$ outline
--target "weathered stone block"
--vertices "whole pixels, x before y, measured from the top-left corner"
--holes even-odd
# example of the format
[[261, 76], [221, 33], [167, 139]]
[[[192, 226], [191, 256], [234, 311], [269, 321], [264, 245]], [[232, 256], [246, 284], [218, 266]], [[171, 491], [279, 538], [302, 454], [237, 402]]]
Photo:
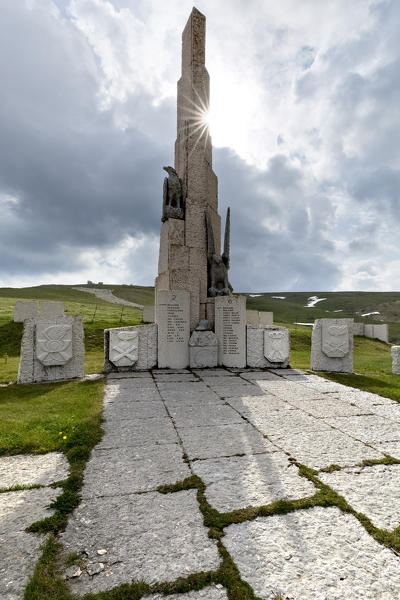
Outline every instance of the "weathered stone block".
[[351, 373], [353, 372], [353, 319], [317, 319], [314, 324], [312, 334], [311, 363], [311, 369], [315, 371], [325, 371]]
[[143, 323], [154, 323], [155, 321], [155, 306], [144, 306], [143, 311], [143, 315], [142, 320], [143, 318]]
[[400, 346], [393, 346], [391, 347], [392, 367], [392, 373], [400, 375]]
[[364, 336], [364, 323], [353, 323], [353, 335], [362, 336]]
[[34, 301], [17, 301], [14, 307], [14, 322], [24, 322], [26, 319], [35, 318], [38, 316], [38, 302]]
[[169, 270], [178, 269], [187, 269], [189, 266], [189, 249], [187, 246], [183, 246], [174, 244], [170, 244], [169, 249]]
[[273, 312], [259, 311], [259, 325], [262, 326], [272, 326], [273, 324]]
[[246, 296], [232, 296], [219, 296], [215, 298], [215, 330], [218, 340], [218, 364], [229, 367], [245, 367], [246, 363]]
[[18, 383], [29, 383], [64, 380], [84, 377], [84, 337], [82, 316], [68, 316], [51, 320], [37, 319], [29, 319], [24, 322], [24, 329], [21, 346], [21, 352], [18, 376]]
[[218, 342], [216, 334], [211, 331], [201, 331], [195, 330], [192, 334], [189, 341], [190, 368], [205, 368], [217, 366], [218, 356]]
[[246, 310], [246, 324], [249, 325], [258, 326], [259, 324], [259, 311], [257, 310]]
[[188, 366], [189, 362], [190, 313], [190, 293], [184, 290], [177, 290], [173, 291], [161, 291], [157, 292], [156, 301], [156, 320], [158, 327], [158, 364], [159, 368], [184, 368]]
[[104, 349], [105, 353], [104, 372], [124, 372], [145, 370], [153, 368], [157, 363], [157, 325], [153, 324], [145, 325], [116, 328], [108, 329], [104, 330]]
[[40, 302], [40, 319], [55, 319], [64, 316], [64, 302]]
[[255, 368], [285, 368], [289, 367], [290, 344], [290, 334], [287, 328], [276, 326], [262, 327], [247, 325], [247, 366]]

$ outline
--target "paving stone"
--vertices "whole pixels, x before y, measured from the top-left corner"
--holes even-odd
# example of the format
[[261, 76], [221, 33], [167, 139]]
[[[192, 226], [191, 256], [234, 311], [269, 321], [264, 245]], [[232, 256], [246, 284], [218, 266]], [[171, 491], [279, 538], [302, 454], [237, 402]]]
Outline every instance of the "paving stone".
[[356, 389], [343, 385], [339, 383], [327, 380], [321, 377], [315, 376], [306, 376], [306, 380], [302, 382], [304, 386], [322, 393], [329, 393], [346, 392], [357, 391]]
[[21, 455], [0, 457], [0, 488], [8, 488], [18, 485], [23, 486], [36, 485], [40, 484], [45, 486], [55, 482], [68, 478], [69, 466], [68, 462], [64, 455], [60, 453], [53, 452], [42, 455]]
[[318, 477], [343, 496], [356, 511], [365, 514], [377, 528], [392, 530], [400, 525], [400, 507], [399, 503], [400, 491], [400, 465], [379, 465], [361, 468], [357, 467], [344, 469], [330, 473], [320, 473]]
[[246, 418], [265, 435], [272, 439], [272, 436], [289, 436], [302, 432], [308, 432], [313, 431], [318, 432], [331, 430], [331, 427], [324, 421], [308, 415], [302, 411], [292, 407], [285, 407], [275, 411], [259, 413], [254, 412]]
[[216, 377], [225, 376], [223, 377], [231, 376], [235, 376], [234, 374], [229, 371], [225, 369], [213, 368], [208, 368], [206, 369], [194, 369], [193, 372], [201, 378]]
[[165, 407], [160, 398], [158, 401], [148, 402], [144, 401], [130, 402], [124, 403], [116, 402], [110, 403], [104, 407], [103, 417], [108, 420], [133, 420], [166, 417], [167, 415]]
[[263, 599], [273, 600], [277, 595], [298, 600], [337, 600], [362, 598], [366, 600], [397, 600], [399, 596], [400, 582], [400, 559], [390, 550], [377, 543], [364, 529], [353, 515], [341, 513], [339, 509], [316, 507], [284, 515], [277, 515], [230, 526], [225, 529], [224, 543], [238, 567], [242, 577], [253, 587], [256, 595]]
[[273, 373], [268, 371], [264, 372], [253, 372], [249, 371], [251, 372], [244, 372], [240, 375], [242, 379], [252, 382], [254, 382], [266, 380], [275, 381], [279, 381], [280, 379], [277, 375]]
[[161, 485], [170, 485], [182, 480], [191, 475], [188, 465], [183, 460], [182, 448], [176, 444], [155, 446], [132, 447], [103, 450], [99, 449], [94, 450], [84, 474], [84, 487], [82, 493], [83, 497], [115, 495], [154, 490]]
[[214, 426], [235, 423], [242, 423], [243, 419], [238, 413], [229, 406], [225, 404], [220, 404], [194, 405], [182, 403], [173, 407], [169, 406], [169, 412], [177, 427], [181, 428], [184, 427], [205, 426], [212, 425]]
[[189, 394], [172, 393], [170, 394], [163, 394], [163, 399], [167, 407], [179, 406], [183, 404], [188, 405], [205, 405], [203, 406], [211, 405], [224, 404], [225, 400], [222, 399], [217, 395], [210, 390], [206, 393], [194, 394], [187, 395]]
[[0, 494], [0, 598], [7, 600], [21, 600], [24, 594], [24, 590], [34, 570], [35, 564], [41, 554], [41, 546], [45, 540], [45, 536], [24, 532], [25, 528], [34, 522], [53, 515], [54, 511], [46, 508], [61, 493], [62, 489], [43, 488], [37, 489], [9, 492]]
[[156, 374], [154, 379], [158, 382], [196, 382], [199, 380], [195, 376], [189, 373], [185, 374]]
[[186, 369], [180, 369], [164, 368], [162, 369], [153, 369], [152, 372], [154, 375], [173, 374], [190, 374], [190, 371]]
[[229, 600], [226, 592], [220, 584], [219, 586], [214, 586], [203, 588], [202, 590], [190, 592], [182, 594], [174, 594], [167, 597], [162, 594], [155, 594], [148, 596], [143, 597], [143, 600], [167, 600], [165, 599], [171, 600]]
[[290, 404], [308, 413], [317, 418], [321, 418], [341, 416], [352, 416], [366, 414], [371, 414], [371, 410], [369, 408], [365, 409], [339, 399], [329, 394], [326, 398], [320, 399], [307, 399], [299, 398], [290, 400]]
[[178, 441], [177, 434], [169, 417], [156, 419], [146, 419], [139, 421], [124, 421], [120, 420], [106, 421], [103, 425], [105, 433], [102, 439], [96, 448], [117, 448], [133, 446], [151, 446], [155, 444], [172, 444]]
[[292, 406], [280, 398], [270, 395], [263, 395], [265, 396], [238, 397], [240, 398], [232, 397], [228, 398], [227, 402], [241, 414], [250, 420], [256, 415], [261, 415], [264, 417], [270, 413], [270, 411], [275, 411], [284, 409], [289, 410], [293, 409]]
[[304, 371], [292, 368], [281, 368], [279, 369], [270, 369], [270, 372], [277, 374], [283, 377], [290, 376], [303, 376], [304, 378], [305, 374]]
[[107, 374], [107, 378], [111, 380], [117, 380], [135, 378], [151, 378], [152, 376], [150, 371], [138, 371], [136, 372], [131, 372], [111, 373]]
[[377, 405], [373, 406], [371, 410], [376, 414], [385, 418], [390, 419], [399, 423], [400, 421], [400, 403], [396, 403], [395, 405], [389, 404], [381, 405]]
[[330, 429], [321, 431], [306, 431], [295, 434], [289, 432], [285, 435], [274, 434], [269, 436], [273, 442], [301, 463], [315, 469], [320, 469], [331, 465], [348, 466], [356, 465], [364, 460], [371, 459], [382, 459], [384, 454], [359, 441], [355, 440], [349, 436], [337, 430]]
[[362, 408], [372, 408], [376, 406], [387, 405], [393, 405], [397, 407], [398, 403], [391, 399], [371, 393], [363, 391], [358, 390], [353, 388], [347, 388], [347, 390], [335, 393], [334, 395], [340, 399], [344, 401], [348, 401], [353, 403]]
[[236, 386], [226, 386], [216, 387], [212, 389], [221, 397], [226, 398], [234, 397], [261, 396], [265, 395], [265, 393], [263, 390], [256, 386], [234, 385]]
[[321, 398], [321, 393], [306, 387], [305, 386], [281, 379], [278, 381], [260, 381], [258, 384], [265, 393], [269, 393], [289, 401], [292, 398], [301, 398], [308, 399]]
[[314, 495], [317, 490], [311, 482], [299, 476], [297, 467], [289, 462], [288, 458], [283, 452], [274, 452], [274, 453], [196, 461], [192, 465], [192, 469], [206, 484], [206, 498], [213, 507], [222, 513], [253, 506], [267, 505], [279, 500], [291, 500]]
[[392, 457], [400, 460], [400, 441], [393, 441], [389, 442], [385, 441], [385, 442], [372, 442], [373, 447], [379, 451]]
[[105, 569], [91, 578], [85, 571], [81, 576], [68, 581], [72, 592], [79, 595], [108, 590], [123, 583], [141, 580], [151, 584], [164, 581], [173, 581], [178, 578], [202, 571], [217, 570], [220, 560], [215, 542], [209, 538], [197, 502], [195, 489], [166, 495], [156, 493], [136, 494], [119, 497], [92, 498], [89, 502], [84, 500], [74, 513], [61, 537], [66, 553], [85, 551], [89, 562], [98, 562], [98, 550], [103, 549], [108, 551], [100, 557]]
[[376, 415], [361, 415], [363, 416], [326, 418], [326, 420], [330, 425], [359, 440], [369, 443], [375, 441], [400, 441], [400, 429], [397, 423]]
[[244, 422], [242, 423], [208, 427], [178, 428], [178, 431], [183, 443], [185, 449], [190, 459], [200, 459], [230, 456], [237, 454], [250, 454], [264, 452], [272, 452], [277, 451], [277, 448], [256, 431], [250, 424]]

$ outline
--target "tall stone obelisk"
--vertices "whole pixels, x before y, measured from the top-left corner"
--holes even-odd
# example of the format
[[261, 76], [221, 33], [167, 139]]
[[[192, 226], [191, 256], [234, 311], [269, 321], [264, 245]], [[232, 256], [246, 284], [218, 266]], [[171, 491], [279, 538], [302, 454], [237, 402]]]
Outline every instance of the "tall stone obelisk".
[[209, 104], [209, 76], [205, 66], [205, 52], [206, 18], [194, 7], [182, 35], [182, 74], [178, 83], [177, 106], [177, 138], [175, 144], [175, 170], [182, 181], [186, 196], [184, 218], [166, 218], [162, 224], [160, 240], [160, 252], [156, 290], [186, 290], [190, 292], [190, 330], [194, 329], [200, 320], [208, 316], [207, 304], [212, 306], [212, 300], [207, 300], [207, 261], [206, 210], [210, 216], [214, 237], [215, 251], [220, 254], [220, 217], [218, 213], [218, 185], [217, 178], [212, 168], [212, 144], [205, 118]]

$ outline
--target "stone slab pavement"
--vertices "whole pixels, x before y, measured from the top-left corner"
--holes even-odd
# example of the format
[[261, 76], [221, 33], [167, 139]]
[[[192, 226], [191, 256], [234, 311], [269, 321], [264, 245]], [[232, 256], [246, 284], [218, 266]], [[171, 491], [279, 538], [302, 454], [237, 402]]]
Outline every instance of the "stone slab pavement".
[[[208, 535], [197, 490], [183, 487], [160, 490], [159, 486], [171, 486], [195, 475], [203, 481], [205, 501], [225, 518], [222, 542], [242, 576], [258, 597], [267, 600], [338, 600], [355, 598], [397, 600], [400, 596], [400, 558], [394, 551], [376, 541], [355, 514], [363, 513], [374, 527], [392, 533], [400, 524], [400, 464], [383, 464], [387, 456], [400, 457], [400, 413], [397, 402], [291, 369], [262, 371], [218, 368], [199, 370], [157, 370], [132, 377], [109, 377], [105, 392], [104, 435], [87, 464], [81, 501], [61, 538], [65, 553], [78, 553], [82, 558], [80, 565], [63, 571], [71, 592], [78, 597], [138, 581], [156, 585], [204, 572], [217, 573], [222, 561], [215, 540]], [[227, 600], [229, 591], [219, 584], [182, 594], [169, 595], [170, 600]], [[347, 502], [354, 512], [344, 512], [336, 506], [318, 506], [318, 486], [327, 485]], [[146, 600], [162, 600], [160, 594], [151, 594]], [[288, 512], [280, 515], [282, 502], [286, 502]]]
[[[25, 529], [34, 523], [52, 515], [54, 511], [48, 509], [49, 505], [62, 493], [62, 489], [47, 487], [54, 483], [66, 479], [68, 475], [68, 463], [64, 455], [57, 453], [50, 453], [43, 455], [23, 455], [0, 457], [0, 600], [22, 600], [27, 583], [41, 554], [41, 546], [45, 540], [45, 536], [26, 532]], [[44, 487], [31, 489], [15, 490], [14, 486], [40, 486]]]

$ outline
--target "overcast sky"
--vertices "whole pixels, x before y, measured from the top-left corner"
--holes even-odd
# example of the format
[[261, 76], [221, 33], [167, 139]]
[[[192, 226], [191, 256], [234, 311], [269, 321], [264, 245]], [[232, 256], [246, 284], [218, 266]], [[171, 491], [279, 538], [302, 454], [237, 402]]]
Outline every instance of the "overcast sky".
[[[227, 205], [231, 205], [231, 282], [236, 291], [400, 290], [400, 0], [199, 0], [196, 5], [207, 17], [206, 63], [211, 79], [211, 130], [215, 171], [219, 179], [219, 207], [224, 219]], [[173, 150], [176, 133], [176, 82], [180, 75], [181, 32], [193, 6], [190, 0], [1, 0], [0, 44], [0, 287], [95, 281], [152, 285], [156, 274], [162, 198], [163, 164], [173, 164]]]

